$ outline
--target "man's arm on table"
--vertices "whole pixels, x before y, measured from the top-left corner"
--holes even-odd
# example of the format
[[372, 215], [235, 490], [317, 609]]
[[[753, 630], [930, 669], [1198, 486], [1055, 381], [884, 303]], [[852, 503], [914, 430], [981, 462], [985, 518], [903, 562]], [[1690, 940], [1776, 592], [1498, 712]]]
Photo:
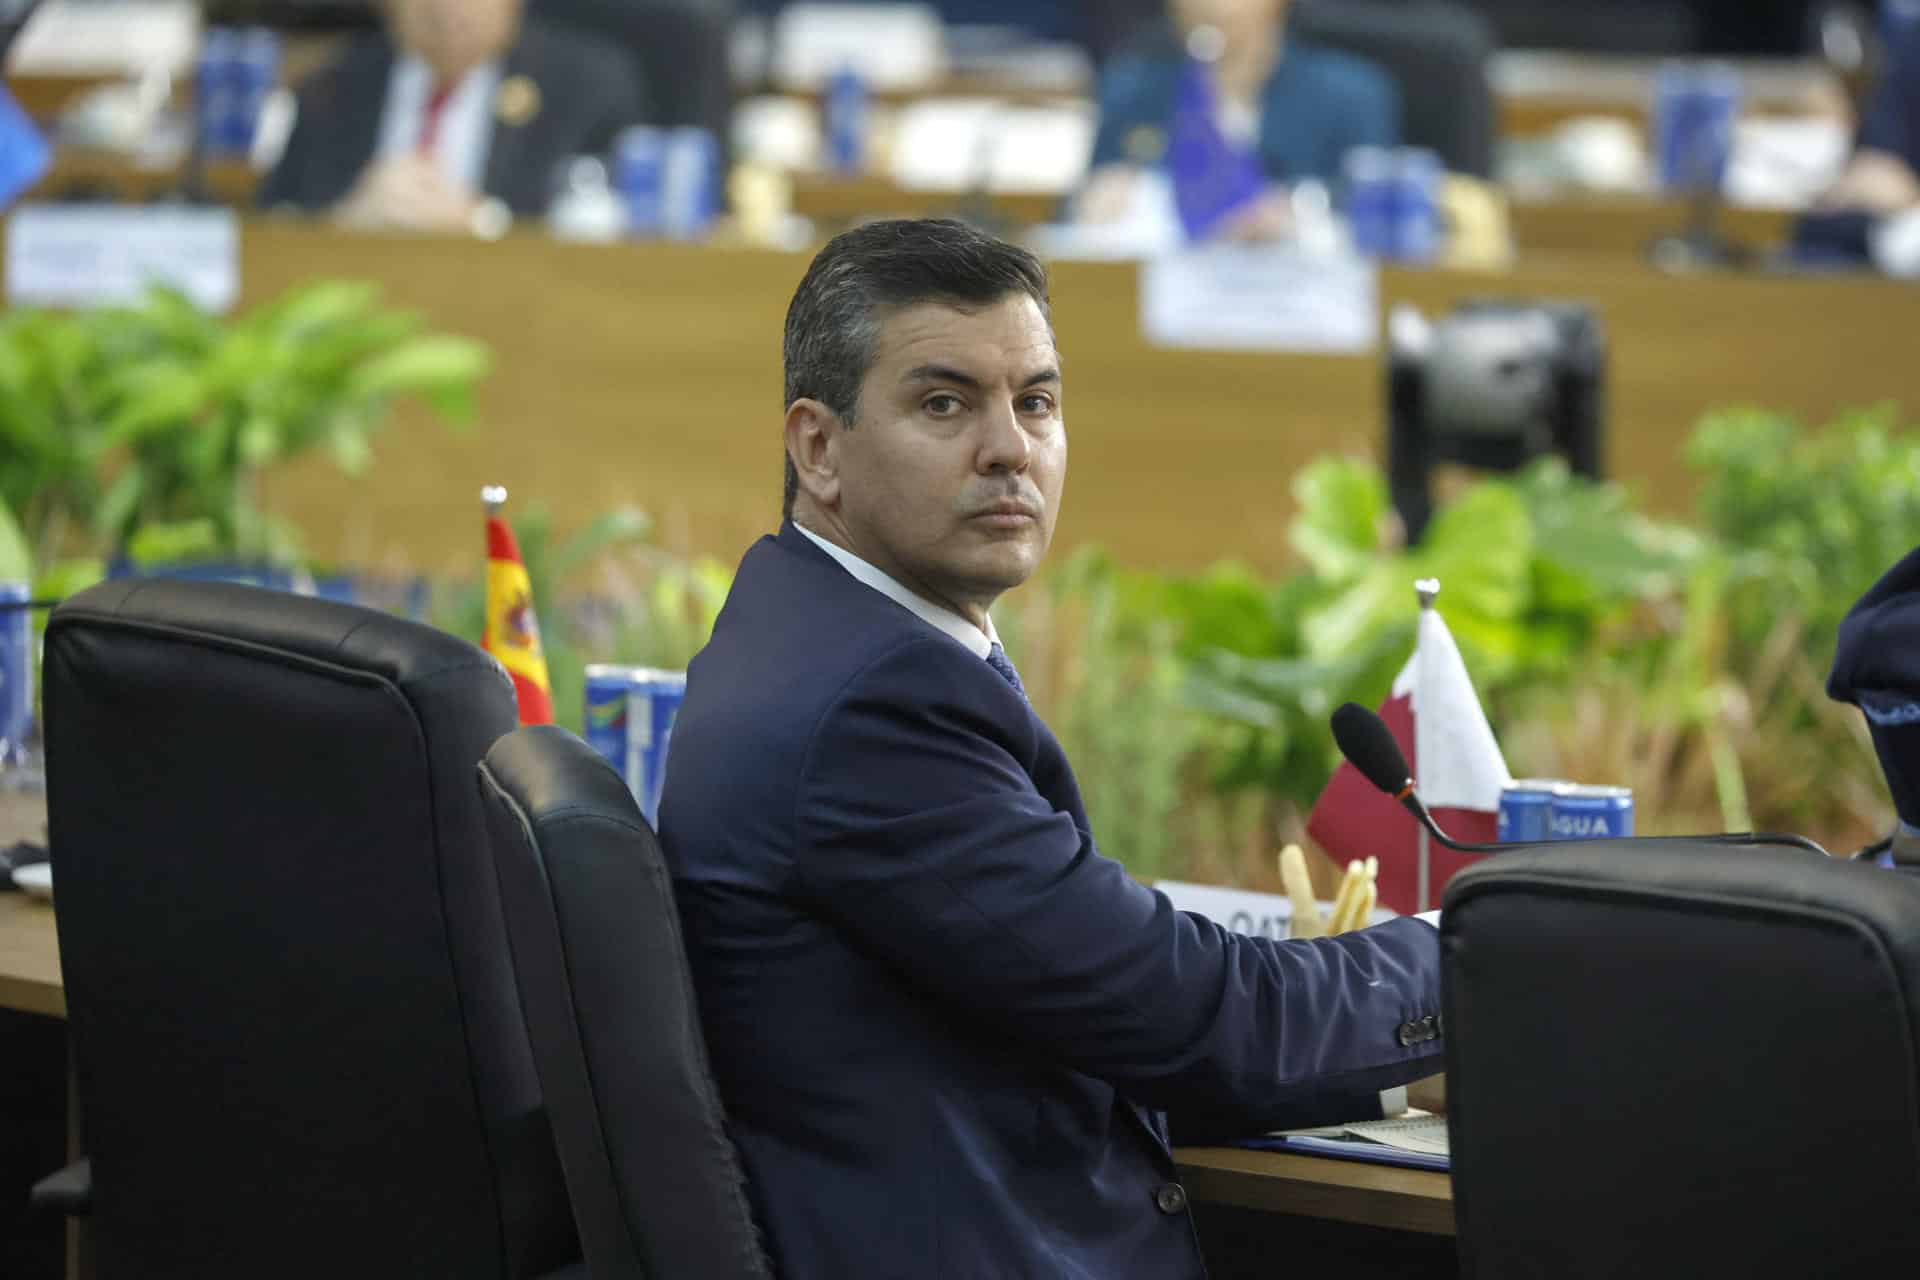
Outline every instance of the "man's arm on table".
[[1001, 722], [1025, 716], [1015, 693], [973, 656], [939, 636], [896, 647], [856, 675], [817, 727], [801, 781], [797, 881], [801, 894], [930, 995], [1022, 1039], [1032, 1052], [1112, 1083], [1133, 1101], [1246, 1133], [1368, 1114], [1381, 1091], [1437, 1071], [1438, 1039], [1403, 1044], [1402, 1028], [1438, 1014], [1438, 937], [1428, 924], [1408, 919], [1330, 939], [1284, 943], [1236, 935], [1175, 908], [1097, 852], [1090, 835], [1041, 796], [1012, 750], [1023, 749], [1024, 727], [1010, 732]]

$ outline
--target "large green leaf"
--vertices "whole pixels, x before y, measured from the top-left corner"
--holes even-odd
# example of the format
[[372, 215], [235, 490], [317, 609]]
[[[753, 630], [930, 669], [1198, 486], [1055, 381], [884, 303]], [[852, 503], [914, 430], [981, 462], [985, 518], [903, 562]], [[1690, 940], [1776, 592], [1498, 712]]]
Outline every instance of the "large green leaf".
[[116, 546], [131, 524], [145, 494], [146, 484], [146, 471], [136, 466], [128, 466], [119, 473], [107, 490], [95, 514], [98, 534], [107, 545]]
[[370, 282], [335, 280], [322, 280], [293, 290], [256, 315], [252, 321], [261, 331], [295, 341], [311, 338], [323, 330], [349, 328], [366, 322], [376, 310], [380, 294], [379, 285]]
[[1378, 551], [1388, 503], [1385, 481], [1378, 468], [1353, 458], [1318, 458], [1295, 476], [1293, 492], [1299, 510], [1288, 531], [1293, 550], [1322, 578], [1343, 582], [1362, 575]]
[[248, 468], [258, 468], [274, 460], [281, 453], [282, 433], [279, 422], [266, 413], [254, 413], [244, 419], [238, 431], [236, 443], [240, 460]]
[[1214, 649], [1254, 655], [1274, 653], [1285, 647], [1289, 622], [1277, 612], [1270, 584], [1246, 565], [1236, 562], [1221, 562], [1198, 577], [1162, 580], [1139, 574], [1122, 595], [1128, 608], [1151, 617], [1171, 618], [1177, 624], [1178, 652], [1186, 658]]
[[126, 550], [129, 556], [137, 566], [146, 567], [203, 559], [219, 553], [222, 548], [218, 530], [213, 520], [204, 517], [180, 522], [143, 524], [129, 539]]
[[466, 391], [491, 369], [491, 355], [485, 344], [470, 339], [445, 335], [414, 338], [362, 364], [349, 379], [349, 393], [364, 398], [389, 397], [402, 394], [441, 394]]
[[1408, 557], [1410, 572], [1406, 584], [1406, 601], [1414, 604], [1413, 578], [1435, 578], [1441, 581], [1443, 606], [1450, 621], [1456, 614], [1467, 613], [1481, 618], [1506, 620], [1518, 617], [1529, 603], [1534, 531], [1525, 503], [1509, 484], [1487, 483], [1475, 487], [1438, 512], [1428, 527], [1422, 544]]
[[1321, 661], [1337, 659], [1355, 652], [1385, 625], [1409, 620], [1417, 609], [1411, 576], [1405, 564], [1396, 560], [1375, 563], [1355, 582], [1312, 611], [1302, 620], [1301, 633], [1305, 654]]
[[130, 444], [158, 433], [189, 428], [204, 403], [206, 391], [200, 372], [192, 366], [170, 358], [158, 358], [121, 369], [110, 380], [117, 407], [106, 415], [103, 424], [103, 446], [112, 448]]

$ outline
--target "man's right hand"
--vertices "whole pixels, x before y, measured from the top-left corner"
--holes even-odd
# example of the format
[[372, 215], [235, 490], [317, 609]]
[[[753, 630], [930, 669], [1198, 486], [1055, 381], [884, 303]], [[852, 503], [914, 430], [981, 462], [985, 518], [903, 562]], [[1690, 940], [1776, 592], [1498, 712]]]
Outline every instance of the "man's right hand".
[[1863, 149], [1855, 155], [1839, 178], [1817, 201], [1819, 208], [1856, 210], [1877, 216], [1884, 216], [1920, 204], [1920, 178], [1902, 157], [1873, 149]]
[[445, 177], [432, 158], [410, 153], [377, 160], [368, 165], [347, 196], [334, 209], [334, 218], [343, 225], [360, 229], [397, 229], [423, 231], [467, 231], [477, 202], [476, 197]]

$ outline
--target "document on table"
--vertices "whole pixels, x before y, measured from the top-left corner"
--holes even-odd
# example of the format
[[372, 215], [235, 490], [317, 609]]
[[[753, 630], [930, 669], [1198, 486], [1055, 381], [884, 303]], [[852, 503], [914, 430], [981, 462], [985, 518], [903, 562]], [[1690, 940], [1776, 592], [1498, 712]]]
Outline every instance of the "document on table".
[[1342, 1125], [1338, 1132], [1410, 1151], [1440, 1156], [1450, 1155], [1446, 1117], [1440, 1115], [1420, 1114]]

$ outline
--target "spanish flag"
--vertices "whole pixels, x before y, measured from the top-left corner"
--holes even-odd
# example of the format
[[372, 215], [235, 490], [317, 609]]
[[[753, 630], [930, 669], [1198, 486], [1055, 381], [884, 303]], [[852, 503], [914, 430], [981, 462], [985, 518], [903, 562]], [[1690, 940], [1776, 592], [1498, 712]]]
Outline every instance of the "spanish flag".
[[499, 513], [506, 498], [505, 488], [491, 485], [481, 492], [486, 509], [487, 552], [485, 618], [482, 646], [502, 663], [513, 681], [521, 725], [553, 723], [550, 680], [534, 612], [530, 582], [511, 529]]

